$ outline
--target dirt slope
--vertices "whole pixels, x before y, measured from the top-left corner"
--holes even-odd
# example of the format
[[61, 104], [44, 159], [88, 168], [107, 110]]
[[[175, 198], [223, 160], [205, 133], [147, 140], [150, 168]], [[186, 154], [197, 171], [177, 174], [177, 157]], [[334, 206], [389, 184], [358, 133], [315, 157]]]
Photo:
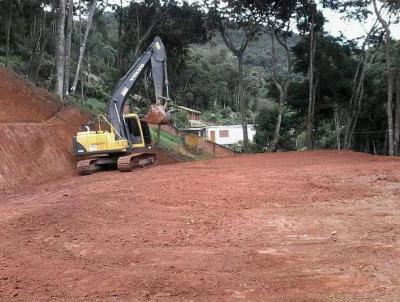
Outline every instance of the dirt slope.
[[0, 202], [0, 301], [295, 301], [398, 301], [400, 295], [400, 161], [396, 158], [383, 158], [354, 153], [324, 152], [301, 152], [255, 155], [154, 167], [129, 173], [106, 172], [84, 177], [75, 177], [41, 186], [34, 190], [6, 195]]
[[48, 181], [73, 175], [74, 171], [74, 162], [71, 150], [71, 137], [88, 118], [73, 108], [62, 109], [61, 105], [55, 101], [53, 97], [43, 90], [33, 87], [4, 69], [0, 69], [0, 164], [0, 192], [25, 186], [30, 186]]
[[57, 103], [52, 95], [43, 89], [36, 88], [33, 84], [28, 83], [19, 77], [4, 68], [0, 67], [0, 123], [27, 122], [44, 122], [53, 116], [61, 108], [61, 104]]

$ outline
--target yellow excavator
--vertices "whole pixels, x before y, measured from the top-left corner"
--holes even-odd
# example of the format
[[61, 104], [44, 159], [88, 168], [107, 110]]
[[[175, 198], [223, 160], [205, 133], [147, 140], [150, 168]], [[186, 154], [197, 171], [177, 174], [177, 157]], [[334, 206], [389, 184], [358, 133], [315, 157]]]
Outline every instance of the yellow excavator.
[[[98, 115], [96, 129], [91, 130], [89, 125], [83, 126], [86, 131], [80, 131], [73, 139], [73, 147], [75, 155], [84, 158], [77, 163], [77, 170], [80, 175], [88, 175], [107, 167], [117, 167], [119, 171], [124, 172], [132, 171], [135, 167], [155, 163], [156, 157], [152, 151], [152, 139], [149, 124], [165, 124], [169, 122], [169, 117], [166, 112], [166, 108], [169, 97], [169, 87], [167, 69], [166, 53], [165, 48], [160, 38], [156, 37], [146, 51], [140, 56], [127, 73], [120, 81], [113, 95], [107, 105], [107, 116]], [[142, 117], [135, 113], [124, 114], [125, 104], [129, 94], [140, 75], [148, 64], [151, 64], [151, 72], [154, 84], [156, 100], [156, 104], [151, 106], [146, 115]]]

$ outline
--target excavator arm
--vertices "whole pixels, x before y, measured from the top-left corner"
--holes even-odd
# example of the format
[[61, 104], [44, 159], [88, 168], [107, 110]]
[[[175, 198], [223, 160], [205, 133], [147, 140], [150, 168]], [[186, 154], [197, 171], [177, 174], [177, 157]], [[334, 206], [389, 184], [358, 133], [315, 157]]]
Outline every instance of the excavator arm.
[[[169, 87], [167, 71], [166, 54], [165, 48], [160, 38], [156, 36], [154, 40], [148, 48], [137, 60], [127, 73], [120, 81], [112, 97], [107, 106], [109, 120], [112, 126], [124, 140], [128, 138], [128, 133], [123, 116], [123, 110], [128, 96], [135, 84], [138, 78], [149, 63], [151, 63], [152, 73], [154, 84], [156, 100], [156, 105], [151, 107], [152, 112], [149, 112], [146, 116], [154, 117], [147, 122], [156, 124], [163, 123], [167, 120], [165, 112], [165, 107], [162, 106], [163, 100], [169, 99]], [[164, 87], [166, 91], [166, 97], [163, 97]]]

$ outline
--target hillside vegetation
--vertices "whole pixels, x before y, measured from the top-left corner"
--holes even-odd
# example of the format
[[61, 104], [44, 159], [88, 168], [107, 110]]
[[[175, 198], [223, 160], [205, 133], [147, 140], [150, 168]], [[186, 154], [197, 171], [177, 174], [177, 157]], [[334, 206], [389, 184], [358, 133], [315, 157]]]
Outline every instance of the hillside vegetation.
[[[8, 21], [0, 23], [0, 64], [22, 74], [38, 85], [54, 91], [67, 103], [73, 103], [96, 114], [104, 112], [106, 103], [119, 80], [157, 34], [167, 47], [171, 95], [174, 103], [203, 111], [202, 119], [221, 124], [255, 123], [257, 130], [255, 145], [245, 150], [254, 151], [298, 150], [305, 148], [331, 148], [348, 149], [381, 154], [398, 154], [400, 150], [400, 42], [387, 35], [389, 31], [378, 21], [370, 34], [355, 41], [350, 41], [343, 37], [332, 37], [324, 31], [324, 11], [317, 10], [312, 1], [290, 1], [286, 4], [264, 7], [246, 6], [246, 1], [225, 1], [226, 11], [219, 11], [217, 7], [207, 10], [204, 5], [152, 0], [140, 2], [130, 1], [128, 6], [109, 5], [107, 1], [47, 0], [0, 1], [1, 19]], [[342, 12], [345, 5], [355, 22], [363, 22], [363, 11], [371, 15], [375, 13], [369, 1], [345, 2], [335, 5], [328, 1], [320, 2]], [[151, 76], [147, 70], [139, 85], [130, 93], [143, 95], [145, 100], [154, 100]], [[391, 12], [388, 24], [396, 22], [397, 2], [378, 2], [383, 11]], [[133, 111], [143, 112], [149, 104], [145, 101], [130, 103]], [[232, 49], [244, 42], [243, 61]], [[251, 10], [264, 23], [258, 23], [243, 12]], [[243, 62], [243, 72], [237, 67]], [[285, 25], [294, 20], [290, 27]], [[59, 56], [61, 50], [66, 56]]]

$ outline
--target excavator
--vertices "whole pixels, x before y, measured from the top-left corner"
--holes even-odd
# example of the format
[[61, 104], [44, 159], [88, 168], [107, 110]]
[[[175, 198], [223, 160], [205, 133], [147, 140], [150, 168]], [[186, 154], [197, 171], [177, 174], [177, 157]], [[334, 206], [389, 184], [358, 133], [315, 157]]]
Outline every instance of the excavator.
[[[136, 61], [119, 83], [107, 105], [107, 116], [101, 115], [97, 116], [97, 125], [95, 130], [91, 130], [90, 125], [83, 125], [84, 131], [79, 131], [72, 141], [75, 155], [84, 158], [77, 163], [77, 170], [80, 175], [88, 175], [108, 167], [117, 167], [120, 172], [130, 172], [136, 167], [142, 167], [155, 162], [156, 156], [152, 151], [152, 141], [149, 124], [165, 124], [169, 122], [169, 115], [165, 112], [169, 98], [169, 86], [167, 70], [167, 64], [165, 47], [159, 37], [155, 37], [155, 39], [143, 54]], [[142, 117], [135, 113], [124, 113], [126, 101], [138, 78], [148, 64], [151, 64], [151, 73], [154, 84], [156, 104], [150, 106], [150, 110]]]

